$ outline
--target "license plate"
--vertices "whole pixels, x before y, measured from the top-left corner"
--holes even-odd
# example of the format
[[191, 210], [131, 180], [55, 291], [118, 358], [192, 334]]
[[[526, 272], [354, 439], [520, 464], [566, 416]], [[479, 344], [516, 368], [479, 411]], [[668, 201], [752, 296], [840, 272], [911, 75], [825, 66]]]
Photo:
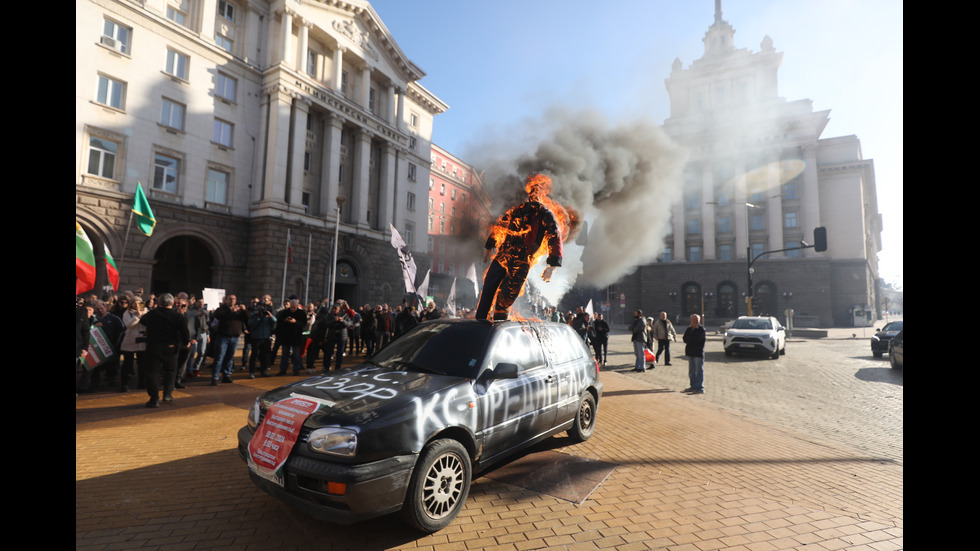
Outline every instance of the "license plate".
[[754, 348], [754, 345], [750, 344], [740, 344], [739, 346], [742, 348]]

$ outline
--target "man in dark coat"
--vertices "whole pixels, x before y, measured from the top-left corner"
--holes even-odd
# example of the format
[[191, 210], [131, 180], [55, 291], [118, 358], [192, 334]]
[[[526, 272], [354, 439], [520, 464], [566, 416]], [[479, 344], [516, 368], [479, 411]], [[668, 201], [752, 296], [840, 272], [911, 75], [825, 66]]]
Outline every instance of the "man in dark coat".
[[173, 392], [180, 348], [189, 346], [189, 334], [185, 317], [173, 309], [175, 300], [172, 294], [165, 293], [157, 298], [158, 306], [141, 317], [139, 323], [146, 327], [146, 351], [143, 357], [147, 358], [146, 389], [150, 398], [145, 407], [154, 408], [159, 406], [160, 376], [163, 380], [163, 403], [173, 403]]

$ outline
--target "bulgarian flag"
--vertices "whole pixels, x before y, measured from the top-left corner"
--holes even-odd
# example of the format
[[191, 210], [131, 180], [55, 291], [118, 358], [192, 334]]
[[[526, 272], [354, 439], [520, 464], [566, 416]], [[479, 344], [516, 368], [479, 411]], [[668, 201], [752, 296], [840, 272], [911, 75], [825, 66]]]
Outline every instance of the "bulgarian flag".
[[117, 291], [119, 287], [119, 273], [115, 262], [106, 244], [104, 244], [104, 251], [107, 275], [114, 291]]
[[137, 222], [137, 227], [147, 236], [151, 236], [156, 223], [153, 213], [147, 198], [144, 193], [140, 183], [139, 182], [136, 190], [132, 212], [136, 214]]
[[95, 285], [96, 272], [93, 248], [92, 244], [88, 237], [78, 222], [76, 220], [76, 295], [93, 289]]

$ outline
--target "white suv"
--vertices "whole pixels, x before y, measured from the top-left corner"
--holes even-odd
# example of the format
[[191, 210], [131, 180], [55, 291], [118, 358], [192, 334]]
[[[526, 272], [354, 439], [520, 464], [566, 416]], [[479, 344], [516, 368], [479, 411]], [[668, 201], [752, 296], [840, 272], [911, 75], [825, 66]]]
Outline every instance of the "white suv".
[[773, 359], [778, 359], [780, 354], [785, 354], [786, 344], [786, 334], [785, 329], [776, 318], [769, 316], [760, 316], [756, 317], [742, 316], [735, 321], [725, 334], [723, 342], [726, 356], [739, 352], [763, 353]]

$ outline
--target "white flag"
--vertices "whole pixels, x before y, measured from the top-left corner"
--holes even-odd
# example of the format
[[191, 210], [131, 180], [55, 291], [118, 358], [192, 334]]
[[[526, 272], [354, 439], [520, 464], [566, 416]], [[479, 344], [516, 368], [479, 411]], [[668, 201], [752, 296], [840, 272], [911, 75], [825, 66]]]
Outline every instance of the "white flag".
[[456, 279], [455, 277], [451, 287], [447, 299], [447, 303], [446, 310], [450, 316], [455, 317], [456, 315]]
[[425, 302], [428, 296], [429, 278], [431, 271], [432, 270], [428, 270], [422, 282], [417, 289], [416, 293], [421, 297], [423, 303], [423, 307], [425, 306]]
[[478, 283], [477, 278], [477, 274], [475, 266], [475, 263], [472, 263], [466, 274], [466, 279], [470, 280], [473, 284], [474, 288], [474, 296], [479, 297], [480, 292]]
[[416, 276], [417, 268], [411, 252], [394, 226], [390, 225], [391, 233], [392, 231], [391, 243], [398, 253], [405, 283], [406, 292], [411, 293], [415, 292], [414, 280]]
[[593, 306], [593, 302], [591, 298], [588, 304], [585, 309], [585, 313], [589, 314], [590, 318], [594, 318], [595, 314], [594, 313]]

